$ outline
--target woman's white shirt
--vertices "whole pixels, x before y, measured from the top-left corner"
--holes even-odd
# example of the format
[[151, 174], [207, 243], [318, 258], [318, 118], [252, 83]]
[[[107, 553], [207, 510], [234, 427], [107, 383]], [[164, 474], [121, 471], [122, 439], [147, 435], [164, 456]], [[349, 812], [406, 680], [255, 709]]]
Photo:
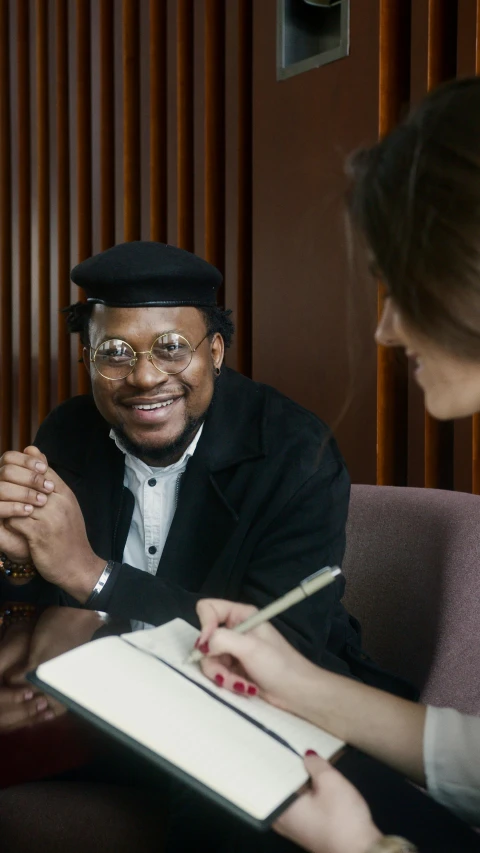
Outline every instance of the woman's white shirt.
[[424, 764], [428, 790], [434, 798], [473, 826], [480, 826], [480, 718], [463, 714], [453, 709], [428, 706], [427, 710], [424, 734]]

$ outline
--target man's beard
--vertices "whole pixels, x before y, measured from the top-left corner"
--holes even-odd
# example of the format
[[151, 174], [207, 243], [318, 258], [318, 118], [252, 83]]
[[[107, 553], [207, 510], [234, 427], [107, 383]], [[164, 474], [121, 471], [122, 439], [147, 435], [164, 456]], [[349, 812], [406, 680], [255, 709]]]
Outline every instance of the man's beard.
[[132, 455], [140, 459], [151, 467], [165, 467], [177, 461], [183, 454], [204, 422], [215, 400], [217, 387], [215, 382], [211, 401], [204, 413], [197, 417], [189, 416], [181, 433], [170, 442], [161, 446], [156, 446], [147, 442], [143, 443], [133, 442], [126, 434], [122, 425], [113, 425], [112, 429], [125, 450]]

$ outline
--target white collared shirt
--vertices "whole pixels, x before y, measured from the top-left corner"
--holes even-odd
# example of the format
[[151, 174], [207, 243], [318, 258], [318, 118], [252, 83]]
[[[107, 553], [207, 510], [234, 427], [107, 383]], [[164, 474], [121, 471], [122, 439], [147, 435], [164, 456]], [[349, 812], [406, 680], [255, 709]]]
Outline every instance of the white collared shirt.
[[[151, 467], [125, 450], [121, 442], [112, 430], [110, 436], [125, 456], [124, 486], [130, 490], [134, 497], [134, 508], [129, 532], [123, 554], [123, 562], [141, 570], [155, 575], [175, 513], [181, 476], [185, 471], [188, 461], [195, 451], [203, 429], [203, 423], [196, 435], [182, 456], [177, 462], [165, 467]], [[143, 623], [135, 622], [135, 628], [146, 627]]]

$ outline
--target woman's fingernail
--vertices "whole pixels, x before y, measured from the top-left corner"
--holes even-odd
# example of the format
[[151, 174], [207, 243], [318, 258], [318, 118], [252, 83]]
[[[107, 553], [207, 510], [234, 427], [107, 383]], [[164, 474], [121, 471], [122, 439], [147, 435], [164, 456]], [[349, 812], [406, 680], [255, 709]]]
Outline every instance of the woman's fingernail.
[[41, 473], [45, 473], [47, 469], [47, 467], [45, 463], [41, 462], [36, 462], [35, 465], [36, 470], [40, 472]]
[[194, 647], [196, 649], [198, 649], [200, 642], [200, 638], [199, 636], [195, 642]]
[[31, 700], [33, 698], [34, 694], [32, 690], [26, 690], [24, 694], [24, 700], [27, 701]]
[[33, 506], [31, 505], [25, 505], [24, 507], [24, 511], [27, 512], [31, 512], [33, 510]]
[[45, 480], [44, 483], [44, 488], [51, 490], [54, 488], [54, 484], [53, 482], [49, 480]]
[[318, 756], [318, 754], [315, 750], [311, 749], [309, 749], [305, 752], [305, 756]]
[[37, 701], [36, 706], [38, 712], [40, 712], [45, 711], [48, 707], [48, 700], [43, 697]]
[[209, 646], [208, 642], [205, 642], [201, 644], [198, 646], [200, 652], [205, 655], [209, 653]]
[[247, 691], [248, 695], [253, 696], [255, 696], [257, 693], [257, 689], [255, 686], [251, 685], [249, 685], [247, 689]]
[[47, 496], [43, 494], [38, 494], [36, 499], [37, 503], [41, 504], [41, 505], [45, 504], [47, 500]]
[[216, 674], [215, 677], [215, 681], [219, 687], [223, 686], [224, 683], [224, 679], [223, 675], [219, 674]]
[[43, 718], [46, 722], [48, 720], [52, 720], [55, 718], [55, 714], [50, 710], [45, 713]]
[[236, 692], [243, 693], [245, 692], [245, 686], [243, 682], [234, 682], [233, 688]]

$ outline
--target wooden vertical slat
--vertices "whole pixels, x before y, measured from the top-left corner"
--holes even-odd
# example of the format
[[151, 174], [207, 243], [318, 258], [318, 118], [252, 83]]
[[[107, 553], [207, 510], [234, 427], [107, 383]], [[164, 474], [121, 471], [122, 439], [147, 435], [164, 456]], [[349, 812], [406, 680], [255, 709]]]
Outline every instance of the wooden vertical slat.
[[167, 242], [167, 236], [167, 9], [165, 0], [150, 0], [149, 11], [149, 53], [150, 75], [150, 236], [152, 240]]
[[31, 442], [31, 256], [31, 152], [30, 79], [29, 0], [17, 0], [17, 104], [18, 126], [18, 237], [19, 299], [19, 323], [18, 392], [18, 446], [22, 449]]
[[[480, 417], [477, 413], [472, 420], [472, 492], [475, 494], [480, 494]], [[476, 37], [475, 42], [476, 46], [475, 69], [476, 75], [480, 74], [480, 0], [477, 0], [476, 11]]]
[[[456, 76], [461, 77], [474, 75], [476, 64], [476, 34], [477, 0], [463, 0], [458, 5], [457, 28], [457, 53]], [[473, 436], [473, 419], [464, 418], [456, 420], [454, 426], [454, 489], [458, 491], [472, 492], [473, 478], [473, 460], [472, 453], [474, 449]]]
[[100, 226], [101, 230], [100, 240], [102, 251], [115, 243], [115, 132], [114, 97], [115, 91], [114, 68], [114, 7], [113, 0], [100, 0], [100, 176], [101, 186], [100, 190], [101, 204]]
[[123, 0], [123, 116], [124, 150], [124, 236], [126, 241], [138, 240], [141, 234], [140, 159], [140, 102], [139, 13], [138, 0]]
[[0, 0], [0, 358], [1, 380], [0, 431], [0, 453], [12, 447], [13, 439], [12, 428], [13, 394], [12, 297], [12, 218], [11, 149], [10, 51], [9, 38], [9, 0]]
[[[225, 254], [225, 0], [205, 0], [205, 111], [204, 122], [205, 144], [205, 258], [223, 271]], [[219, 303], [223, 302], [224, 293], [218, 293]]]
[[[428, 41], [427, 86], [429, 91], [442, 82], [455, 77], [457, 64], [457, 0], [428, 0]], [[454, 429], [453, 422], [441, 422], [434, 420], [426, 411], [425, 416], [425, 486], [431, 488], [453, 489], [454, 480]]]
[[[78, 260], [82, 261], [92, 254], [92, 151], [91, 128], [91, 31], [90, 0], [76, 0], [76, 61], [77, 131], [77, 174]], [[87, 393], [89, 389], [88, 378], [83, 364], [78, 365], [78, 393]], [[79, 291], [79, 298], [84, 299], [83, 292]], [[81, 353], [81, 346], [79, 342], [79, 356]]]
[[252, 375], [252, 93], [253, 78], [252, 59], [253, 14], [252, 0], [235, 0], [226, 4], [225, 37], [225, 66], [226, 86], [225, 109], [226, 179], [225, 228], [225, 306], [232, 309], [236, 329], [231, 350], [227, 354], [228, 364], [247, 376]]
[[38, 274], [38, 418], [41, 423], [50, 410], [50, 188], [49, 126], [48, 59], [49, 52], [48, 37], [48, 0], [36, 0], [36, 86], [37, 118], [36, 125], [38, 174], [37, 183]]
[[[379, 347], [377, 366], [377, 484], [382, 485], [406, 485], [407, 479], [408, 444], [408, 377], [407, 360], [403, 354], [390, 348]], [[379, 133], [381, 137], [389, 132], [399, 120], [402, 108], [408, 103], [410, 84], [410, 9], [402, 0], [382, 0], [380, 5], [379, 64]], [[378, 302], [379, 316], [383, 309], [384, 289], [380, 284]]]
[[193, 165], [194, 161], [193, 92], [193, 0], [177, 0], [177, 194], [177, 245], [192, 252], [194, 248], [194, 174]]
[[[70, 142], [69, 123], [69, 67], [68, 44], [68, 0], [56, 0], [55, 13], [56, 55], [56, 125], [57, 147], [57, 256], [58, 271], [57, 288], [59, 310], [70, 304], [70, 163], [69, 146]], [[71, 392], [70, 343], [64, 319], [60, 318], [58, 325], [57, 349], [58, 353], [58, 401], [61, 402], [69, 397]]]
[[238, 18], [238, 185], [238, 205], [237, 244], [238, 250], [237, 271], [238, 293], [236, 319], [236, 329], [238, 352], [238, 370], [248, 376], [252, 374], [252, 132], [253, 60], [252, 44], [253, 30], [253, 17], [252, 0], [240, 0]]

